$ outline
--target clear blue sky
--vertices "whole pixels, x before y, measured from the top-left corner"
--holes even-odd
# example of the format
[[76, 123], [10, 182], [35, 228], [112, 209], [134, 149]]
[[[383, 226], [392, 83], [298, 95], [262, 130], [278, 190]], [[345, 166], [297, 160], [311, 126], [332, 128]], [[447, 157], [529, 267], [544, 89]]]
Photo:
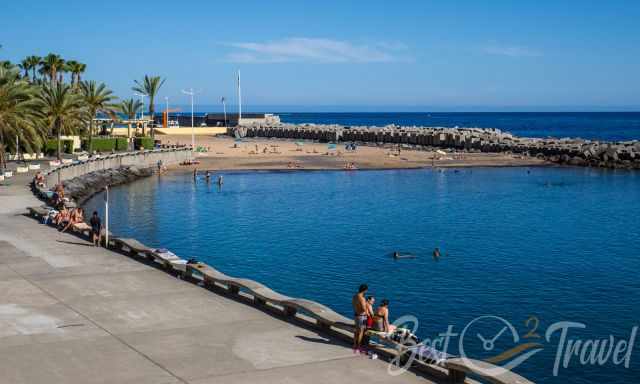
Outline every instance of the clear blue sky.
[[54, 52], [89, 65], [85, 78], [104, 81], [121, 97], [129, 97], [132, 82], [146, 73], [162, 75], [168, 79], [159, 97], [169, 96], [171, 104], [185, 104], [187, 99], [179, 90], [191, 86], [200, 91], [197, 104], [215, 104], [222, 94], [235, 104], [234, 71], [241, 68], [244, 102], [255, 108], [298, 108], [341, 105], [357, 109], [400, 110], [408, 109], [427, 110], [574, 109], [640, 109], [640, 1], [496, 1], [303, 1], [118, 1], [33, 1], [7, 2], [0, 5], [0, 57], [16, 61], [27, 55]]

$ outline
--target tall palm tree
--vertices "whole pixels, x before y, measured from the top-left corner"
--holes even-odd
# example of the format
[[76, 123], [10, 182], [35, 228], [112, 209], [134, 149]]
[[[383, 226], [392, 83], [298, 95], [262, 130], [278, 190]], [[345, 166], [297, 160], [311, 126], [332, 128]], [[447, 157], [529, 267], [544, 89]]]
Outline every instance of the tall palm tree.
[[29, 72], [31, 69], [31, 65], [30, 61], [26, 58], [22, 60], [18, 65], [19, 68], [24, 71], [24, 78], [27, 79], [29, 78]]
[[43, 58], [40, 64], [42, 66], [43, 72], [47, 74], [52, 85], [56, 83], [58, 79], [57, 76], [58, 72], [64, 65], [64, 60], [58, 55], [50, 53]]
[[27, 57], [26, 60], [28, 63], [32, 71], [32, 82], [36, 83], [36, 70], [42, 59], [42, 58], [38, 56], [33, 55]]
[[104, 113], [113, 117], [117, 108], [113, 103], [117, 98], [113, 94], [111, 90], [109, 90], [104, 83], [97, 84], [94, 80], [80, 83], [81, 93], [88, 113], [89, 121], [89, 137], [88, 151], [92, 152], [92, 141], [94, 120], [97, 116], [98, 113]]
[[48, 128], [56, 132], [57, 138], [57, 156], [60, 161], [61, 158], [61, 138], [62, 134], [70, 134], [75, 133], [87, 118], [87, 113], [84, 101], [82, 95], [74, 91], [69, 85], [62, 83], [45, 84], [38, 98], [42, 104], [42, 110], [45, 115]]
[[[121, 101], [121, 102], [118, 106], [118, 111], [125, 115], [128, 120], [134, 120], [138, 112], [142, 109], [142, 101], [135, 99], [131, 98], [127, 99]], [[127, 137], [130, 138], [131, 136], [131, 123], [128, 123], [127, 126], [128, 130], [127, 131]]]
[[86, 69], [86, 64], [84, 64], [74, 60], [69, 60], [66, 64], [68, 70], [71, 74], [71, 83], [76, 87], [78, 87], [81, 81], [81, 75]]
[[[20, 138], [21, 145], [29, 152], [41, 147], [43, 133], [41, 129], [43, 124], [39, 124], [41, 117], [41, 106], [35, 96], [36, 88], [19, 78], [19, 72], [14, 69], [10, 70], [0, 67], [0, 165], [2, 169], [6, 169], [5, 152], [8, 147], [14, 146], [16, 142], [16, 136]], [[18, 148], [15, 148], [17, 154]]]
[[14, 68], [14, 65], [10, 62], [12, 61], [4, 60], [2, 61], [0, 61], [0, 67], [6, 70], [9, 70]]
[[[144, 79], [140, 82], [135, 79], [135, 85], [132, 89], [133, 91], [138, 92], [145, 95], [149, 97], [149, 114], [153, 122], [155, 108], [154, 104], [154, 100], [159, 90], [164, 83], [166, 79], [163, 79], [159, 76], [151, 76], [145, 75]], [[151, 135], [154, 136], [153, 124], [152, 123]]]
[[59, 63], [60, 65], [58, 69], [58, 81], [62, 83], [63, 81], [64, 83], [64, 74], [68, 72], [69, 72], [69, 68], [66, 62], [66, 61], [61, 59], [61, 60]]

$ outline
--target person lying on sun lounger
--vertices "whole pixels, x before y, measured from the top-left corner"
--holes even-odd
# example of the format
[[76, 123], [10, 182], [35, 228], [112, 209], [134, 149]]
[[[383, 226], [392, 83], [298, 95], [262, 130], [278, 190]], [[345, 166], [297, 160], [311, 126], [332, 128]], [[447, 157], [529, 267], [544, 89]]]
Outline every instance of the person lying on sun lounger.
[[66, 207], [62, 206], [62, 207], [53, 218], [52, 223], [57, 227], [64, 225], [68, 222], [70, 214], [70, 212]]
[[84, 221], [83, 212], [82, 208], [76, 208], [71, 212], [70, 217], [68, 223], [62, 230], [62, 232], [64, 232], [71, 227], [76, 224], [81, 223]]

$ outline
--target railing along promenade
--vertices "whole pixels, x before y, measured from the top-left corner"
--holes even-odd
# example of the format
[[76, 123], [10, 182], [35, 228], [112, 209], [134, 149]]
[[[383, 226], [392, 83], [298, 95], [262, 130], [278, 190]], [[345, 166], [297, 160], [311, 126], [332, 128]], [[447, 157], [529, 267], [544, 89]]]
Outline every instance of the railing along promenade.
[[[164, 250], [151, 248], [135, 239], [110, 236], [107, 247], [116, 252], [141, 260], [158, 267], [170, 274], [203, 287], [217, 293], [226, 295], [244, 303], [252, 305], [289, 321], [299, 323], [350, 342], [354, 329], [353, 320], [340, 315], [328, 307], [314, 301], [283, 295], [258, 282], [248, 279], [229, 276], [202, 262], [190, 262]], [[437, 380], [449, 383], [470, 383], [484, 382], [496, 384], [528, 384], [532, 382], [515, 373], [501, 367], [484, 362], [464, 357], [450, 357], [440, 361], [424, 361], [420, 359], [413, 360], [412, 368], [426, 373]], [[107, 170], [108, 166], [117, 167], [134, 165], [140, 167], [154, 167], [160, 159], [167, 165], [187, 159], [192, 155], [188, 149], [163, 149], [158, 150], [110, 155], [103, 158], [66, 165], [47, 171], [47, 179], [55, 181], [81, 177], [92, 172]], [[372, 344], [372, 349], [389, 359], [407, 360], [411, 352], [399, 344], [392, 345]], [[34, 218], [41, 218], [49, 214], [49, 208], [45, 206], [27, 208]], [[49, 193], [43, 188], [35, 188], [35, 192], [45, 200]], [[84, 228], [78, 231], [80, 236], [89, 236], [89, 228]]]
[[417, 127], [388, 126], [384, 127], [301, 124], [280, 124], [278, 125], [257, 125], [239, 128], [230, 128], [228, 134], [249, 137], [256, 137], [310, 140], [325, 142], [355, 142], [379, 145], [391, 144], [404, 145], [418, 149], [425, 148], [440, 148], [461, 151], [495, 153], [513, 153], [544, 158], [555, 163], [582, 166], [617, 168], [640, 169], [640, 142], [636, 140], [632, 141], [612, 142], [571, 138], [532, 138], [520, 137], [495, 129], [469, 128]]

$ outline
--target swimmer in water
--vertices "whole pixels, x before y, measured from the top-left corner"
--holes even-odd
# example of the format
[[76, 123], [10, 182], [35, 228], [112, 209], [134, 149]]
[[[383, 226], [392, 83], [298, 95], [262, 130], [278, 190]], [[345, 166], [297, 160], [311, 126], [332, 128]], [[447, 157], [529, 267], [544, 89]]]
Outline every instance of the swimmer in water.
[[205, 172], [205, 178], [208, 182], [210, 179], [210, 174], [208, 170], [206, 171]]
[[437, 260], [439, 259], [441, 255], [440, 251], [438, 247], [436, 247], [433, 252], [433, 257], [436, 261]]
[[193, 175], [194, 180], [196, 180], [197, 176], [197, 168], [194, 168]]
[[222, 186], [224, 182], [223, 181], [223, 176], [221, 175], [219, 175], [217, 180], [217, 184], [220, 186]]

